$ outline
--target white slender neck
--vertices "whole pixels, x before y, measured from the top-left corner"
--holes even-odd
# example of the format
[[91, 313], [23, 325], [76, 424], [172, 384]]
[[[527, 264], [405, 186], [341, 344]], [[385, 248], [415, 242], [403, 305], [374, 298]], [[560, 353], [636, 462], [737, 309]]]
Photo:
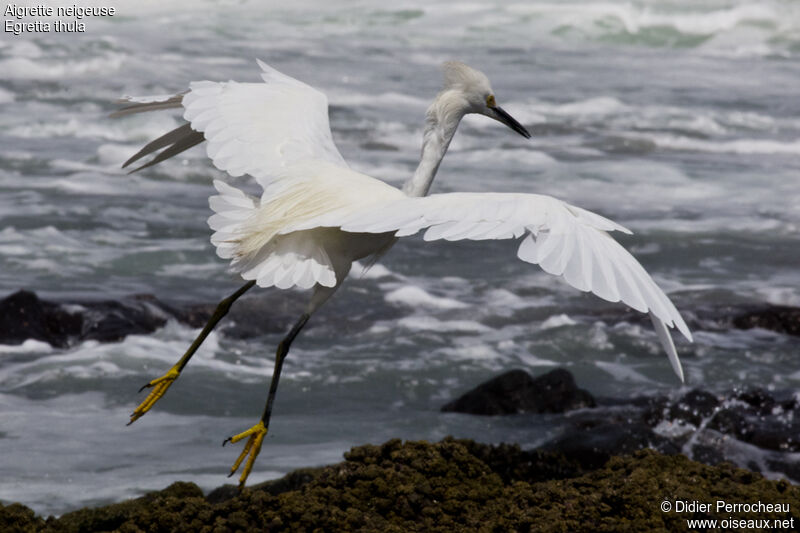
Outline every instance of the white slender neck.
[[453, 137], [461, 119], [469, 105], [458, 90], [447, 90], [440, 93], [427, 110], [421, 158], [420, 162], [414, 174], [404, 185], [402, 189], [405, 194], [414, 197], [426, 196], [434, 179], [436, 173]]

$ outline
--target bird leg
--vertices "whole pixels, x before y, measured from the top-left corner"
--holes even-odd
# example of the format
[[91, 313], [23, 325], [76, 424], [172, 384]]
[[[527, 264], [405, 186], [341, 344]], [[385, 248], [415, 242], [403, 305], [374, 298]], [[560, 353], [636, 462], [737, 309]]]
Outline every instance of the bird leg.
[[232, 304], [256, 283], [253, 281], [249, 281], [234, 293], [221, 301], [217, 306], [214, 312], [200, 333], [178, 362], [162, 376], [152, 380], [140, 388], [139, 392], [147, 388], [153, 388], [145, 399], [134, 411], [127, 425], [131, 424], [148, 412], [152, 407], [166, 392], [171, 385], [179, 376], [182, 370], [219, 321], [228, 313]]
[[228, 477], [233, 476], [239, 468], [246, 457], [247, 459], [239, 481], [239, 491], [243, 488], [247, 478], [252, 470], [254, 462], [260, 451], [263, 440], [267, 433], [273, 404], [277, 389], [283, 363], [288, 353], [292, 342], [310, 318], [310, 314], [304, 313], [277, 347], [275, 364], [267, 401], [260, 421], [253, 427], [243, 432], [225, 439], [223, 446], [229, 442], [236, 443], [249, 437], [242, 451], [235, 462]]

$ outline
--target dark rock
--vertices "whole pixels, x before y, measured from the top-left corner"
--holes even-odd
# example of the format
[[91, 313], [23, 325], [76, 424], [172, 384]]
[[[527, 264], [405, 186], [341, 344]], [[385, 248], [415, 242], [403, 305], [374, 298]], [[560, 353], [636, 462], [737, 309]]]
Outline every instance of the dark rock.
[[744, 312], [734, 317], [732, 322], [735, 327], [742, 329], [761, 328], [791, 335], [800, 336], [800, 308], [787, 306], [768, 306]]
[[[741, 466], [758, 471], [765, 468], [800, 481], [800, 471], [792, 454], [800, 452], [800, 397], [793, 391], [768, 391], [760, 387], [717, 394], [695, 388], [674, 397], [650, 396], [631, 398], [601, 398], [597, 403], [600, 407], [574, 412], [564, 419], [567, 426], [562, 436], [547, 443], [542, 449], [562, 452], [568, 460], [578, 462], [582, 468], [595, 468], [616, 453], [629, 453], [639, 449], [652, 448], [670, 454], [684, 450], [694, 459], [713, 465], [726, 461], [734, 461]], [[578, 390], [568, 372], [559, 370], [547, 375], [549, 382], [535, 380], [522, 371], [513, 371], [493, 379], [443, 407], [443, 411], [469, 412], [475, 414], [503, 414], [519, 412], [561, 412], [571, 407], [595, 406], [595, 402], [573, 402], [569, 391]]]
[[719, 411], [709, 423], [708, 427], [747, 443], [753, 444], [763, 449], [785, 452], [800, 452], [800, 410], [786, 412], [780, 407], [772, 414], [762, 414], [754, 413], [738, 405], [733, 405]]
[[[218, 304], [195, 304], [182, 307], [170, 305], [149, 294], [135, 295], [117, 300], [55, 302], [40, 299], [34, 292], [21, 290], [0, 301], [0, 344], [20, 344], [29, 338], [46, 342], [57, 348], [64, 348], [81, 341], [117, 342], [132, 334], [149, 334], [162, 327], [172, 318], [196, 328], [204, 326], [215, 310]], [[271, 333], [286, 332], [305, 309], [305, 301], [294, 294], [281, 294], [280, 300], [274, 294], [238, 300], [218, 328], [224, 334], [239, 338], [248, 338]]]
[[[779, 472], [783, 474], [791, 480], [800, 480], [800, 461], [798, 461], [792, 457], [786, 457], [782, 455], [775, 457], [767, 457], [765, 460], [767, 469], [772, 472]], [[754, 469], [754, 471], [758, 471], [760, 469]]]
[[164, 326], [169, 316], [165, 309], [153, 296], [135, 296], [129, 300], [113, 301], [85, 302], [80, 305], [87, 310], [81, 314], [83, 322], [80, 340], [96, 340], [102, 342], [119, 342], [129, 335], [150, 333]]
[[[770, 414], [774, 409], [778, 403], [764, 388], [754, 388], [739, 392], [735, 396], [736, 399], [745, 403], [756, 412], [760, 414]], [[791, 401], [791, 405], [795, 402]]]
[[[672, 438], [675, 443], [681, 445], [697, 432], [717, 432], [718, 438], [730, 439], [756, 446], [763, 451], [773, 471], [785, 473], [794, 479], [799, 479], [800, 470], [793, 468], [789, 455], [785, 461], [780, 454], [800, 452], [800, 405], [796, 397], [789, 392], [771, 393], [759, 387], [742, 391], [734, 391], [718, 396], [694, 389], [677, 400], [662, 398], [653, 398], [643, 413], [643, 420], [652, 428], [663, 422], [689, 425], [689, 432]], [[695, 442], [689, 450], [694, 458], [710, 464], [715, 464], [726, 458], [721, 450], [723, 443], [717, 443], [718, 449], [713, 448], [714, 437], [709, 437], [706, 442]], [[761, 470], [756, 462], [748, 467]]]
[[672, 421], [678, 420], [698, 426], [705, 419], [709, 417], [720, 404], [721, 400], [711, 393], [697, 389], [693, 389], [676, 401], [670, 401], [663, 397], [651, 399], [644, 415], [648, 424], [654, 426], [663, 420]]
[[[724, 453], [716, 447], [708, 444], [699, 443], [693, 445], [691, 448], [691, 453], [692, 459], [708, 465], [716, 465], [722, 463], [726, 460]], [[755, 471], [760, 470], [757, 468], [753, 468], [753, 465], [748, 465], [748, 468]]]
[[675, 454], [680, 452], [680, 448], [668, 439], [655, 434], [649, 427], [640, 423], [599, 423], [592, 427], [576, 427], [569, 430], [563, 435], [541, 446], [543, 450], [560, 452], [569, 460], [573, 460], [580, 464], [583, 468], [590, 469], [598, 468], [604, 464], [613, 456], [620, 454], [630, 454], [638, 450], [649, 448], [667, 454]]
[[[758, 472], [765, 468], [772, 472], [781, 473], [795, 480], [800, 480], [800, 469], [794, 456], [800, 449], [800, 398], [795, 391], [768, 391], [759, 387], [746, 390], [715, 394], [695, 388], [674, 398], [659, 396], [626, 399], [602, 398], [598, 400], [598, 408], [571, 414], [566, 421], [571, 424], [560, 441], [548, 443], [548, 449], [562, 449], [567, 457], [580, 460], [583, 465], [592, 460], [599, 461], [615, 450], [618, 433], [632, 433], [630, 441], [620, 442], [621, 450], [629, 450], [631, 446], [654, 447], [664, 452], [682, 449], [694, 459], [710, 465], [731, 461]], [[670, 443], [672, 447], [664, 447], [664, 439]]]
[[556, 369], [534, 379], [523, 370], [511, 370], [480, 385], [442, 407], [441, 411], [485, 415], [500, 415], [522, 413], [560, 413], [570, 410], [586, 407], [593, 407], [597, 404], [594, 399], [587, 391], [577, 388], [572, 374], [564, 369]]
[[104, 342], [120, 341], [130, 334], [150, 333], [163, 326], [169, 316], [168, 308], [153, 297], [136, 296], [120, 301], [72, 302], [65, 304], [43, 300], [30, 291], [21, 290], [0, 301], [0, 344], [19, 344], [28, 339], [40, 340], [59, 348], [64, 348], [75, 342], [86, 340], [98, 340]]
[[80, 315], [67, 312], [57, 304], [40, 300], [35, 293], [21, 289], [0, 301], [0, 344], [20, 344], [28, 339], [32, 339], [47, 342], [56, 347], [65, 347], [71, 337], [76, 337], [80, 335], [83, 322]]
[[[650, 399], [650, 404], [643, 413], [643, 420], [652, 428], [662, 422], [690, 424], [696, 428], [713, 430], [743, 442], [755, 445], [762, 449], [784, 452], [800, 452], [800, 406], [795, 398], [790, 395], [780, 401], [766, 390], [759, 388], [754, 388], [743, 391], [735, 391], [718, 397], [707, 392], [695, 389], [676, 400], [671, 400], [663, 397]], [[677, 443], [686, 439], [677, 439]]]
[[203, 328], [213, 314], [216, 307], [216, 304], [192, 304], [181, 308], [175, 309], [174, 316], [180, 322], [188, 325], [193, 328]]

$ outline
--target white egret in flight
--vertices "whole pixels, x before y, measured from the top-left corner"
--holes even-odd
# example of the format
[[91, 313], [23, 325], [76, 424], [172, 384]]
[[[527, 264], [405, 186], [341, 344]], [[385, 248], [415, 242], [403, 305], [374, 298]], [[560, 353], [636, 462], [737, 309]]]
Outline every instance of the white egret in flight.
[[294, 286], [312, 290], [307, 308], [278, 346], [270, 388], [263, 415], [253, 427], [224, 441], [233, 443], [249, 439], [231, 469], [232, 476], [247, 458], [240, 480], [243, 487], [266, 435], [283, 362], [293, 341], [313, 313], [340, 287], [355, 260], [380, 257], [401, 237], [412, 235], [425, 228], [424, 240], [523, 239], [516, 253], [521, 260], [541, 266], [546, 272], [562, 277], [572, 286], [648, 314], [675, 372], [683, 380], [681, 365], [667, 327], [675, 327], [690, 341], [692, 336], [676, 308], [636, 260], [607, 233], [613, 231], [631, 232], [611, 220], [548, 196], [532, 194], [470, 193], [428, 194], [432, 181], [462, 118], [471, 113], [486, 115], [529, 139], [529, 132], [498, 105], [486, 75], [460, 62], [444, 63], [444, 86], [426, 112], [421, 162], [402, 190], [349, 168], [334, 144], [329, 124], [327, 98], [319, 91], [260, 62], [262, 83], [194, 81], [184, 93], [161, 97], [127, 97], [121, 101], [130, 104], [115, 115], [182, 107], [185, 124], [152, 142], [128, 160], [124, 166], [163, 148], [150, 162], [135, 170], [153, 165], [204, 141], [213, 165], [233, 176], [250, 175], [264, 188], [260, 199], [220, 181], [213, 182], [219, 193], [209, 199], [215, 214], [208, 219], [216, 251], [248, 282], [219, 304], [209, 321], [182, 358], [167, 373], [143, 386], [153, 390], [131, 415], [130, 424], [145, 414], [165, 393], [217, 322], [227, 313], [232, 303], [254, 285], [287, 289]]

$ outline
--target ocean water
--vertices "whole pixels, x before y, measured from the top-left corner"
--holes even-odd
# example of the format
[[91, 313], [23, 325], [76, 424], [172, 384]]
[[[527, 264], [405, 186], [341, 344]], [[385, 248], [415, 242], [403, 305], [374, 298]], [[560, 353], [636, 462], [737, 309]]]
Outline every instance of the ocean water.
[[[337, 2], [177, 1], [118, 2], [114, 18], [87, 18], [85, 33], [0, 35], [0, 297], [25, 287], [51, 299], [106, 299], [149, 292], [170, 303], [216, 302], [242, 284], [213, 253], [206, 221], [215, 171], [201, 148], [129, 177], [119, 165], [147, 142], [179, 124], [169, 112], [108, 119], [122, 94], [164, 94], [182, 90], [194, 79], [257, 81], [256, 57], [327, 92], [335, 141], [353, 167], [399, 186], [417, 164], [424, 111], [440, 86], [439, 63], [458, 58], [486, 72], [500, 104], [534, 133], [529, 141], [482, 117], [466, 117], [434, 183], [434, 191], [513, 191], [549, 194], [610, 217], [636, 233], [620, 238], [664, 288], [695, 330], [694, 344], [675, 338], [688, 378], [682, 390], [648, 325], [626, 320], [624, 309], [581, 293], [516, 258], [512, 242], [424, 243], [420, 237], [405, 239], [363, 276], [360, 268], [299, 336], [285, 365], [272, 423], [249, 483], [279, 476], [297, 467], [336, 462], [350, 446], [393, 438], [438, 439], [447, 435], [536, 446], [559, 434], [563, 416], [474, 417], [439, 413], [439, 406], [487, 378], [516, 367], [536, 374], [565, 365], [593, 395], [609, 397], [678, 393], [692, 386], [713, 392], [758, 386], [780, 390], [800, 388], [798, 339], [761, 330], [730, 330], [696, 319], [699, 312], [755, 303], [800, 305], [800, 4], [791, 0], [491, 2]], [[208, 490], [223, 483], [239, 447], [219, 447], [224, 438], [253, 425], [263, 409], [278, 334], [243, 340], [213, 333], [163, 400], [137, 424], [125, 427], [140, 385], [170, 368], [198, 332], [172, 321], [157, 332], [108, 344], [86, 342], [61, 350], [35, 341], [0, 348], [0, 502], [19, 501], [44, 514], [135, 496], [178, 480], [192, 480]]]

